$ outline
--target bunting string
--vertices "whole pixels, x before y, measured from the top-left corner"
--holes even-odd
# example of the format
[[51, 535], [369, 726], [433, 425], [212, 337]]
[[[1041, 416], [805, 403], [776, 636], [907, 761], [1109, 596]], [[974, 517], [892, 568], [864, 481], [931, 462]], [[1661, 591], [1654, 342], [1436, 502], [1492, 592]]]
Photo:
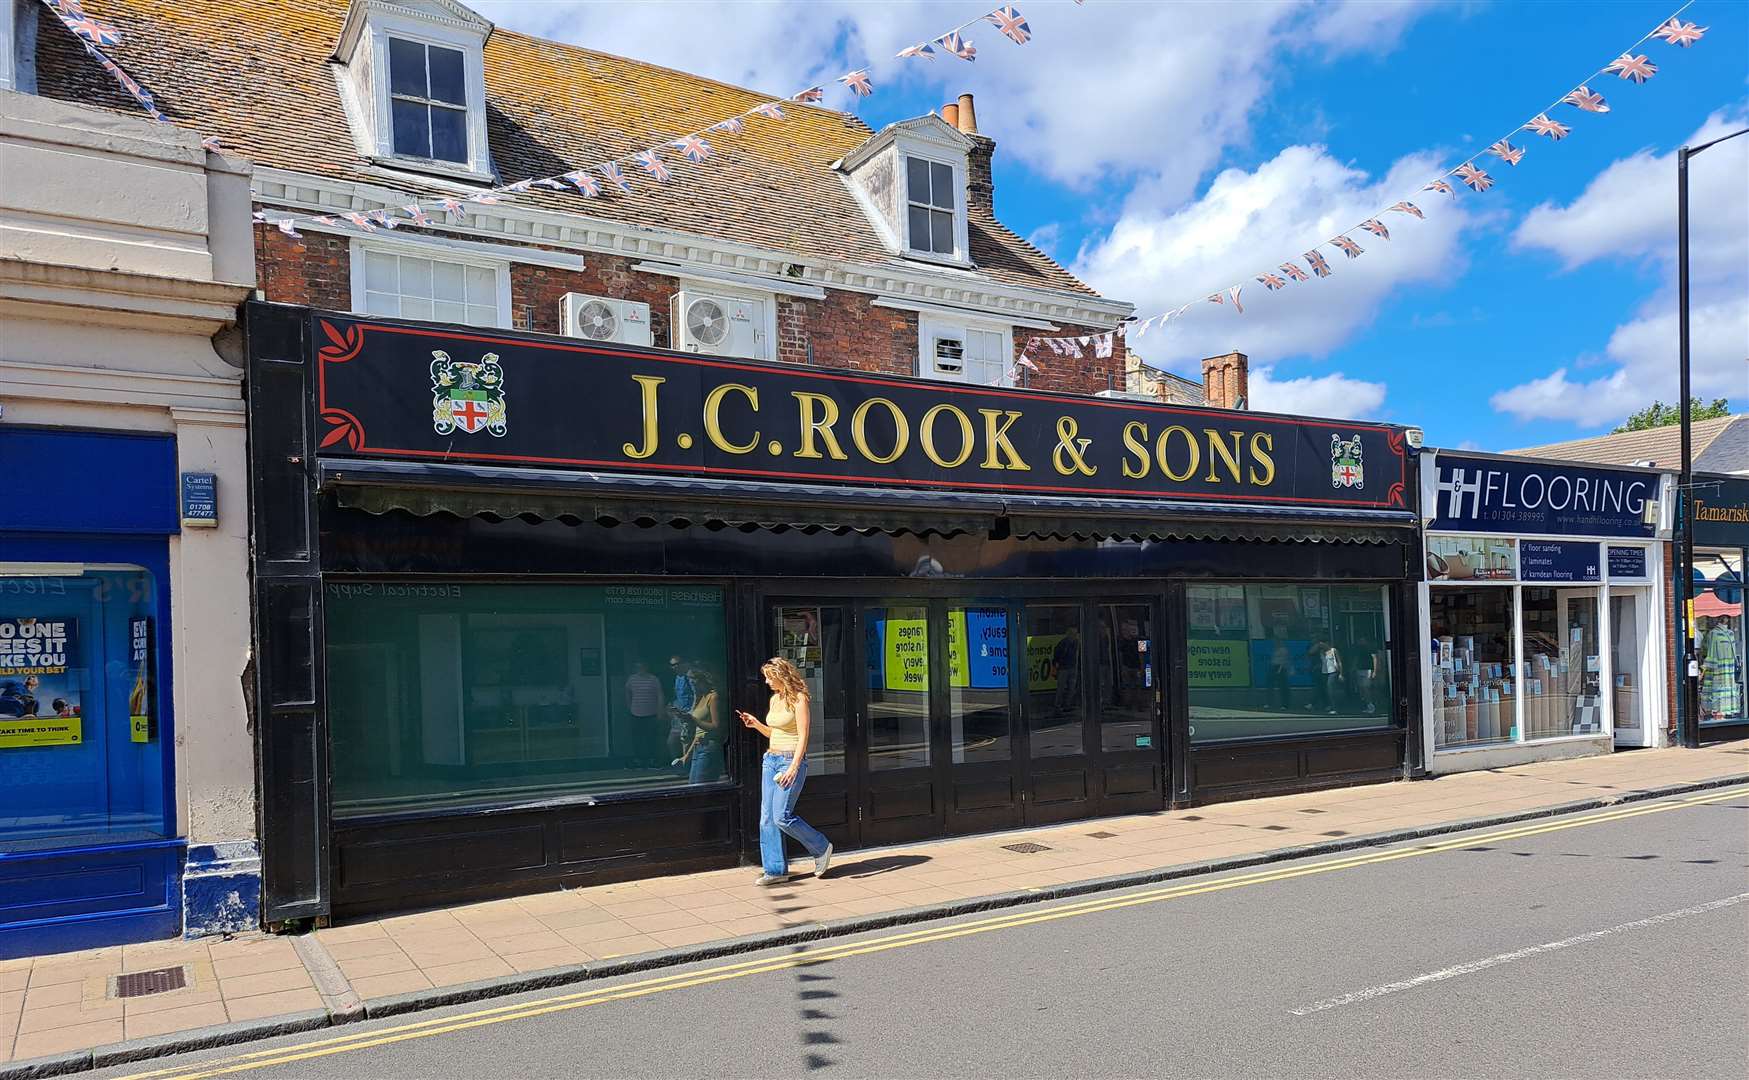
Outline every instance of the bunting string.
[[[524, 179], [464, 196], [419, 196], [404, 206], [361, 213], [332, 215], [255, 211], [255, 221], [271, 224], [289, 236], [300, 237], [295, 224], [308, 221], [330, 228], [347, 228], [368, 233], [405, 224], [421, 226], [432, 224], [432, 212], [440, 212], [459, 222], [466, 220], [469, 204], [492, 205], [512, 200], [536, 187], [579, 194], [589, 200], [616, 192], [627, 196], [638, 193], [627, 170], [640, 173], [657, 186], [674, 180], [673, 159], [700, 166], [716, 153], [710, 141], [743, 133], [749, 120], [785, 121], [787, 104], [816, 104], [824, 99], [824, 85], [812, 85], [782, 99], [768, 99], [733, 116], [612, 159], [545, 177]], [[150, 92], [113, 61], [104, 50], [119, 45], [123, 37], [115, 27], [84, 12], [80, 0], [43, 0], [110, 76], [157, 122], [175, 123], [158, 108]], [[1025, 45], [1033, 38], [1029, 24], [1014, 5], [1005, 3], [899, 52], [894, 59], [934, 59], [937, 50], [973, 63], [978, 52], [964, 32], [986, 22], [1016, 45]], [[873, 95], [876, 89], [866, 65], [837, 77], [857, 100]], [[214, 136], [202, 136], [202, 145], [213, 152], [223, 152], [223, 144]]]
[[[1689, 0], [1612, 60], [1508, 133], [1425, 183], [1415, 193], [1431, 192], [1455, 199], [1458, 193], [1452, 179], [1477, 194], [1489, 191], [1497, 181], [1478, 163], [1487, 155], [1500, 159], [1508, 167], [1517, 167], [1528, 150], [1509, 141], [1523, 131], [1558, 143], [1572, 132], [1571, 126], [1549, 116], [1564, 104], [1588, 113], [1605, 114], [1610, 110], [1602, 95], [1592, 90], [1588, 84], [1610, 74], [1639, 86], [1659, 71], [1647, 55], [1634, 55], [1638, 47], [1655, 38], [1685, 50], [1701, 40], [1708, 28], [1680, 19], [1695, 0]], [[1335, 273], [1320, 248], [1334, 248], [1352, 261], [1366, 252], [1349, 234], [1364, 231], [1387, 242], [1392, 236], [1384, 220], [1393, 212], [1416, 221], [1425, 221], [1424, 211], [1413, 202], [1400, 200], [1318, 244], [1299, 257], [1306, 268], [1291, 260], [1255, 275], [1253, 279], [1271, 293], [1292, 284], [1330, 277]], [[1113, 339], [1122, 336], [1143, 337], [1149, 329], [1163, 326], [1186, 313], [1193, 305], [1189, 303], [1103, 334], [1030, 339], [1025, 351], [1038, 347], [1060, 356], [1083, 357], [1090, 346], [1097, 356], [1110, 356]], [[1243, 314], [1240, 282], [1208, 295], [1205, 300]]]

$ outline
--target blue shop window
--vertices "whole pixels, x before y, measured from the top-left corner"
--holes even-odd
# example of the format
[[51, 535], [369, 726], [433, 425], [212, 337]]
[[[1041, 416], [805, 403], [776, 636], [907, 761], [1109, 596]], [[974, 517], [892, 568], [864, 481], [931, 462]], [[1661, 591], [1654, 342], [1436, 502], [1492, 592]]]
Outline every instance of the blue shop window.
[[164, 838], [168, 833], [163, 741], [158, 728], [164, 712], [157, 671], [157, 585], [151, 573], [137, 566], [45, 565], [26, 575], [16, 563], [0, 581], [0, 853], [17, 853], [91, 844]]

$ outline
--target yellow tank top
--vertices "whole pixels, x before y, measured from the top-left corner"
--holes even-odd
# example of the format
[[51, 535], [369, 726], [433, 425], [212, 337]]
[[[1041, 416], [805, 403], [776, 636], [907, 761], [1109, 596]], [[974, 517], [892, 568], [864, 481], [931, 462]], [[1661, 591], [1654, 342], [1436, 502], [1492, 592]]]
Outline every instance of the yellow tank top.
[[779, 695], [773, 695], [771, 699], [766, 723], [771, 730], [769, 741], [769, 750], [778, 753], [793, 753], [797, 749], [798, 741], [797, 719], [794, 711], [786, 699]]

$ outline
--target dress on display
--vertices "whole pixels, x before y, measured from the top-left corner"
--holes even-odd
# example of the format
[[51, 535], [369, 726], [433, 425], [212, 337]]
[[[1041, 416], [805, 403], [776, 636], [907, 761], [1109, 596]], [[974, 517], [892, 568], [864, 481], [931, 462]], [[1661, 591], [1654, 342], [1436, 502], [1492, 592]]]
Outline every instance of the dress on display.
[[1742, 666], [1737, 633], [1730, 626], [1718, 625], [1711, 629], [1705, 638], [1701, 652], [1701, 709], [1704, 717], [1735, 718], [1741, 716], [1743, 709]]

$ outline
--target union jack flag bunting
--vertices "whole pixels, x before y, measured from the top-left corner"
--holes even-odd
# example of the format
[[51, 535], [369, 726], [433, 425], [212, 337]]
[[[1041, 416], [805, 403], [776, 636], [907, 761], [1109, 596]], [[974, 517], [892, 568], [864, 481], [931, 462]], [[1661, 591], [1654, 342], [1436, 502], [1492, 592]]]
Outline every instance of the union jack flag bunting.
[[1029, 25], [1012, 5], [1005, 4], [984, 16], [985, 20], [995, 25], [1002, 34], [1019, 45], [1024, 45], [1030, 40], [1031, 34]]
[[785, 115], [777, 102], [766, 102], [750, 110], [751, 113], [772, 119], [779, 120], [785, 119]]
[[1563, 97], [1561, 102], [1573, 105], [1583, 111], [1599, 113], [1608, 113], [1610, 109], [1602, 95], [1591, 91], [1588, 86], [1582, 85]]
[[824, 93], [823, 88], [816, 86], [802, 91], [794, 95], [791, 100], [803, 103], [819, 102], [823, 99]]
[[1331, 276], [1332, 271], [1325, 259], [1319, 251], [1314, 249], [1305, 254], [1304, 258], [1314, 275], [1321, 278]]
[[1375, 218], [1361, 223], [1359, 227], [1368, 232], [1378, 236], [1382, 239], [1389, 240], [1390, 236], [1388, 228]]
[[513, 183], [504, 187], [503, 190], [509, 193], [523, 193], [529, 191], [533, 183], [533, 179], [525, 179]]
[[338, 225], [337, 220], [331, 216], [321, 215], [317, 215], [312, 219], [323, 226], [334, 227]]
[[267, 220], [266, 212], [262, 210], [256, 210], [252, 212], [252, 220], [258, 223], [265, 223]]
[[1284, 288], [1286, 283], [1281, 277], [1271, 273], [1264, 273], [1256, 277], [1257, 281], [1270, 291], [1275, 291]]
[[1516, 166], [1523, 158], [1525, 151], [1521, 148], [1514, 148], [1507, 140], [1500, 140], [1489, 147], [1488, 152], [1500, 157], [1512, 166]]
[[1455, 192], [1452, 186], [1446, 181], [1442, 179], [1438, 179], [1427, 185], [1423, 190], [1433, 191], [1445, 194], [1449, 196], [1455, 196]]
[[712, 149], [705, 140], [696, 135], [686, 135], [669, 144], [679, 150], [688, 161], [696, 164], [702, 162], [712, 154]]
[[1701, 27], [1693, 23], [1684, 23], [1673, 17], [1655, 32], [1655, 36], [1673, 45], [1685, 48], [1700, 40], [1709, 28]]
[[1494, 184], [1493, 179], [1472, 164], [1467, 163], [1455, 169], [1455, 174], [1465, 185], [1478, 192], [1485, 192]]
[[920, 58], [934, 60], [934, 51], [932, 43], [921, 43], [902, 49], [894, 58]]
[[1329, 242], [1338, 247], [1350, 259], [1359, 257], [1365, 250], [1347, 236], [1337, 236]]
[[576, 170], [565, 174], [563, 178], [575, 187], [583, 196], [591, 198], [598, 197], [601, 191], [599, 183], [586, 170]]
[[1139, 338], [1143, 337], [1149, 328], [1153, 325], [1156, 317], [1151, 317], [1137, 324], [1133, 329], [1133, 333], [1135, 337]]
[[1645, 55], [1633, 56], [1624, 53], [1605, 68], [1606, 72], [1614, 73], [1624, 80], [1631, 80], [1641, 85], [1657, 73], [1657, 68]]
[[615, 162], [608, 162], [598, 166], [598, 170], [607, 181], [625, 193], [631, 193], [633, 189], [629, 180]]
[[464, 205], [461, 201], [451, 197], [441, 198], [441, 204], [444, 210], [449, 213], [458, 217], [466, 217], [466, 210]]
[[367, 233], [376, 231], [377, 227], [365, 214], [354, 212], [349, 212], [342, 215], [346, 220]]
[[713, 125], [709, 130], [736, 133], [743, 131], [744, 123], [740, 117], [731, 117]]
[[283, 234], [296, 238], [301, 238], [302, 234], [296, 231], [293, 219], [286, 218], [280, 220], [276, 223], [277, 227]]
[[1227, 293], [1237, 313], [1242, 314], [1244, 310], [1240, 298], [1242, 286], [1235, 285], [1228, 288]]
[[399, 225], [392, 210], [380, 209], [371, 212], [368, 216], [371, 221], [382, 227], [392, 231]]
[[494, 205], [503, 202], [505, 197], [491, 192], [482, 192], [469, 197], [468, 201], [488, 205]]
[[402, 212], [406, 214], [411, 224], [418, 226], [427, 226], [431, 224], [431, 218], [418, 203], [412, 203], [402, 208]]
[[1218, 305], [1224, 305], [1226, 302], [1226, 296], [1222, 293], [1215, 293], [1206, 297], [1206, 301]]
[[659, 182], [665, 182], [670, 179], [671, 173], [665, 163], [654, 149], [640, 152], [633, 156], [639, 167]]
[[1530, 130], [1537, 134], [1549, 137], [1552, 141], [1559, 141], [1567, 136], [1570, 132], [1570, 127], [1550, 118], [1545, 114], [1539, 114], [1524, 126], [1526, 130]]
[[98, 60], [106, 72], [144, 109], [156, 119], [163, 119], [162, 114], [156, 109], [154, 96], [110, 59], [86, 43], [87, 51]]
[[1422, 211], [1412, 203], [1406, 202], [1399, 202], [1388, 208], [1388, 210], [1406, 213], [1418, 219], [1424, 219], [1424, 215]]
[[1306, 272], [1299, 267], [1296, 263], [1290, 262], [1284, 262], [1279, 268], [1283, 274], [1293, 281], [1302, 282], [1309, 280]]
[[1016, 368], [1025, 368], [1036, 373], [1040, 371], [1040, 369], [1035, 362], [1023, 354], [1016, 362]]
[[112, 24], [87, 14], [77, 3], [63, 3], [50, 0], [50, 6], [69, 31], [93, 45], [101, 47], [113, 47], [120, 44], [122, 37]]
[[963, 38], [955, 31], [947, 34], [937, 40], [945, 50], [959, 58], [971, 62], [975, 62], [976, 56], [976, 48], [970, 41]]
[[1109, 332], [1093, 337], [1096, 358], [1110, 358], [1114, 353], [1115, 332]]
[[857, 70], [840, 77], [838, 81], [848, 86], [857, 96], [862, 97], [870, 96], [873, 92], [873, 87], [868, 72], [864, 70]]
[[534, 185], [558, 191], [566, 191], [568, 190], [565, 184], [557, 178], [551, 177], [536, 179]]
[[220, 141], [217, 136], [205, 136], [200, 141], [200, 145], [205, 149], [211, 152], [218, 153], [222, 152]]

